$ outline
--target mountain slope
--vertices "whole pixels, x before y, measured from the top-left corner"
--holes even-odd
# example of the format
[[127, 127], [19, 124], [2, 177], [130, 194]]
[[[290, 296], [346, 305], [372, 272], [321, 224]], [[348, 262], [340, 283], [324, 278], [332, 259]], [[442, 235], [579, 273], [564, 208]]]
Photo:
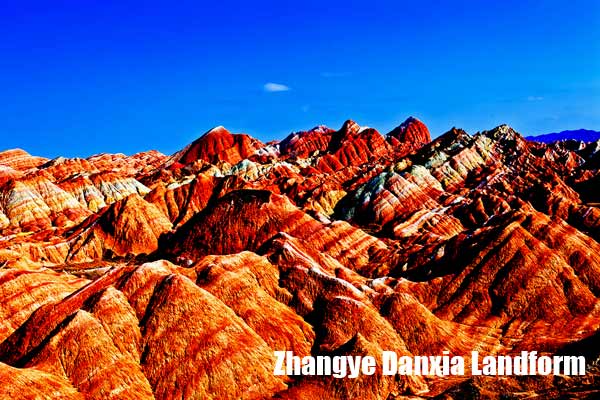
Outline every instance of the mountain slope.
[[[505, 124], [473, 135], [455, 127], [432, 141], [426, 125], [412, 116], [386, 135], [348, 119], [338, 130], [321, 126], [266, 144], [245, 134], [233, 134], [219, 126], [170, 157], [153, 151], [133, 155], [103, 154], [83, 159], [42, 159], [17, 149], [0, 153], [0, 373], [3, 380], [0, 397], [173, 399], [177, 398], [250, 399], [340, 398], [345, 399], [516, 397], [523, 395], [554, 398], [597, 395], [598, 373], [589, 344], [600, 330], [600, 213], [598, 193], [600, 147], [595, 143], [569, 141], [549, 144], [527, 140]], [[452, 355], [503, 355], [535, 350], [548, 355], [569, 351], [588, 355], [590, 373], [584, 377], [449, 377], [367, 374], [354, 379], [325, 376], [274, 375], [275, 351], [292, 351], [297, 355], [372, 355], [380, 365], [383, 349], [407, 356], [440, 354], [447, 349]]]

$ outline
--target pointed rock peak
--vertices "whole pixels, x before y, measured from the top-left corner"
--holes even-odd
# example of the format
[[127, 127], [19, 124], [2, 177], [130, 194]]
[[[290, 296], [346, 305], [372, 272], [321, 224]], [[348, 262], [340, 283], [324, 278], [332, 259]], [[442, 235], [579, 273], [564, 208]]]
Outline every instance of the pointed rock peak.
[[285, 138], [279, 142], [282, 144], [297, 140], [302, 137], [306, 137], [318, 135], [329, 134], [336, 131], [324, 125], [318, 125], [306, 131], [295, 131], [291, 133]]
[[492, 139], [497, 140], [513, 140], [521, 136], [512, 128], [506, 124], [502, 124], [491, 130], [482, 132], [482, 134]]
[[233, 134], [221, 125], [213, 128], [197, 139], [176, 155], [175, 159], [181, 164], [186, 165], [197, 160], [202, 160], [214, 164], [220, 161], [224, 161], [233, 164], [251, 156], [260, 148], [264, 147], [264, 144], [258, 140], [246, 134]]
[[473, 138], [467, 132], [459, 128], [453, 127], [448, 131], [438, 137], [434, 142], [435, 144], [440, 146], [444, 148], [459, 144], [463, 144], [468, 142]]
[[346, 133], [344, 134], [349, 134], [354, 135], [360, 132], [361, 128], [355, 121], [351, 120], [346, 120], [348, 121], [345, 121], [340, 131]]
[[210, 135], [231, 135], [231, 132], [227, 130], [224, 126], [220, 125], [213, 128], [208, 131], [203, 135], [201, 136], [204, 137]]
[[298, 156], [299, 157], [306, 157], [315, 152], [316, 151], [324, 151], [327, 147], [331, 139], [332, 134], [337, 131], [324, 125], [319, 125], [307, 131], [303, 131], [293, 132], [280, 142], [280, 148], [281, 154]]
[[282, 142], [286, 140], [287, 138], [297, 136], [304, 136], [312, 134], [327, 133], [335, 132], [335, 130], [330, 128], [325, 125], [318, 125], [306, 131], [295, 131], [289, 134], [286, 138], [282, 140]]
[[408, 126], [411, 124], [422, 124], [424, 125], [420, 120], [412, 116], [409, 116], [400, 126]]
[[334, 131], [334, 130], [330, 128], [325, 125], [318, 125], [309, 130], [308, 132], [327, 133]]
[[492, 131], [496, 131], [501, 133], [504, 134], [508, 134], [514, 132], [516, 132], [507, 124], [501, 124], [492, 130]]
[[444, 134], [450, 136], [454, 138], [461, 138], [470, 137], [470, 135], [464, 130], [460, 128], [454, 127], [449, 131]]
[[416, 118], [411, 116], [401, 124], [386, 135], [390, 139], [394, 138], [401, 143], [406, 143], [418, 146], [421, 146], [430, 142], [431, 142], [431, 138], [430, 133], [426, 125]]

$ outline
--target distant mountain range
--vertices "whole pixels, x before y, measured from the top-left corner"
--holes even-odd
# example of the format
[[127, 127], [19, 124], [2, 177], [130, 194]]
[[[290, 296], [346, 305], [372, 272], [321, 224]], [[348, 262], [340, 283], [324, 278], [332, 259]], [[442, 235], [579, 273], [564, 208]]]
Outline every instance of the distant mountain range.
[[534, 136], [527, 136], [526, 139], [539, 142], [548, 143], [565, 140], [579, 140], [585, 142], [590, 142], [600, 140], [600, 132], [598, 131], [583, 129], [579, 129], [577, 130], [568, 130], [560, 132], [551, 133]]

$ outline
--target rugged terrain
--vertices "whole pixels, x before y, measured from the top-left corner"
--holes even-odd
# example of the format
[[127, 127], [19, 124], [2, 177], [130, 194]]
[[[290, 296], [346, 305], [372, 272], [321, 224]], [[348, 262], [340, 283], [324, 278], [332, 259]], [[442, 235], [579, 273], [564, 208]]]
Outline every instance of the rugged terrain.
[[[104, 154], [82, 159], [43, 159], [15, 149], [0, 154], [0, 398], [133, 399], [277, 399], [500, 398], [593, 398], [600, 395], [597, 336], [600, 326], [600, 142], [569, 141], [547, 144], [528, 141], [506, 125], [471, 135], [456, 127], [432, 141], [426, 125], [412, 117], [386, 135], [348, 120], [338, 131], [322, 125], [267, 144], [244, 134], [233, 134], [222, 127], [215, 128], [170, 157], [153, 151], [132, 155]], [[273, 376], [274, 350], [292, 350], [298, 355], [374, 355], [386, 349], [405, 355], [450, 354], [514, 354], [526, 349], [552, 354], [568, 351], [587, 355], [589, 374], [583, 377], [446, 378], [372, 375], [351, 379]]]

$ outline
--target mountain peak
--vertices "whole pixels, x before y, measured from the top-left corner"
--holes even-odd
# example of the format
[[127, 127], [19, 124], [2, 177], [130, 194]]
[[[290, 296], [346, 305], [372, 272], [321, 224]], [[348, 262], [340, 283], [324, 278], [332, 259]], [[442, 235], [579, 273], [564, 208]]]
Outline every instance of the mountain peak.
[[15, 148], [7, 150], [3, 151], [0, 151], [0, 165], [4, 165], [12, 168], [16, 170], [25, 170], [31, 168], [36, 167], [49, 161], [45, 158], [33, 156], [24, 150], [19, 148]]
[[388, 133], [386, 136], [389, 143], [402, 153], [408, 153], [418, 149], [431, 142], [431, 137], [427, 126], [415, 117], [410, 116], [401, 124]]
[[497, 140], [514, 140], [520, 136], [514, 129], [507, 124], [502, 124], [491, 130], [482, 132], [482, 134], [492, 139]]
[[360, 132], [361, 128], [359, 124], [354, 121], [350, 119], [349, 119], [344, 122], [344, 123], [340, 131], [345, 133], [354, 135]]
[[220, 125], [218, 126], [216, 126], [209, 130], [203, 135], [201, 136], [204, 136], [212, 134], [227, 134], [231, 135], [231, 132], [227, 130], [224, 126]]
[[212, 163], [223, 161], [234, 164], [252, 155], [260, 148], [264, 147], [263, 143], [245, 134], [233, 134], [222, 126], [218, 126], [211, 129], [180, 152], [181, 156], [176, 160], [181, 164], [185, 165], [200, 159]]
[[407, 125], [413, 123], [422, 123], [419, 119], [413, 116], [409, 116], [401, 125]]

